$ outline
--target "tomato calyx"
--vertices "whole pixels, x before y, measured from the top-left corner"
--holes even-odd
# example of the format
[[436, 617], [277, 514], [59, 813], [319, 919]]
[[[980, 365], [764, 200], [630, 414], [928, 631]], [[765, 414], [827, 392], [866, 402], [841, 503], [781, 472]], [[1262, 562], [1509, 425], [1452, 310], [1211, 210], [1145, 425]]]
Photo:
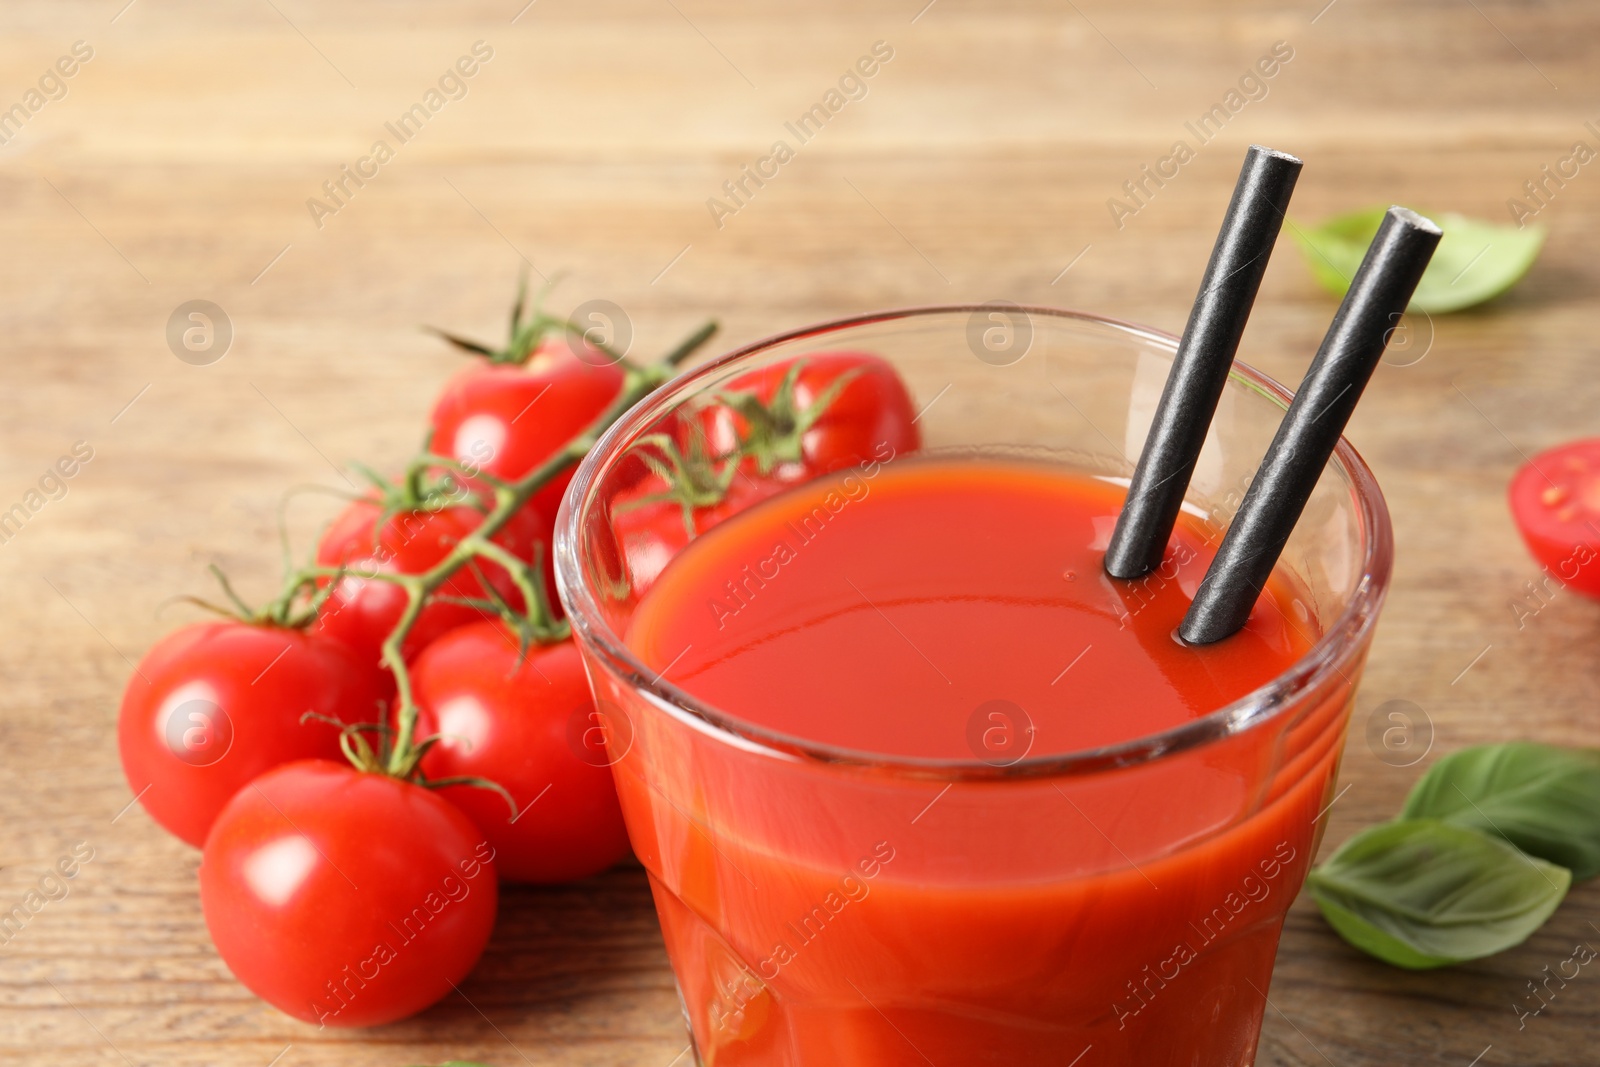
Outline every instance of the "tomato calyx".
[[227, 603], [222, 605], [199, 596], [185, 595], [173, 599], [190, 603], [214, 614], [251, 626], [303, 631], [309, 627], [333, 591], [331, 584], [327, 589], [308, 588], [304, 583], [288, 582], [281, 594], [259, 607], [251, 607], [235, 589], [226, 574], [218, 564], [212, 563], [206, 568], [219, 584]]
[[486, 511], [482, 502], [463, 480], [460, 465], [449, 459], [425, 454], [409, 463], [400, 479], [391, 480], [364, 464], [353, 462], [349, 465], [371, 484], [368, 498], [381, 506], [381, 516], [374, 529], [379, 529], [396, 515], [407, 512], [437, 512], [451, 507], [470, 506]]
[[528, 279], [525, 269], [520, 278], [516, 299], [511, 312], [508, 339], [504, 347], [498, 348], [431, 326], [423, 326], [425, 330], [463, 351], [486, 360], [491, 365], [523, 366], [545, 341], [563, 335], [578, 338], [586, 345], [603, 353], [614, 362], [621, 364], [624, 358], [607, 344], [598, 341], [568, 319], [547, 313], [543, 303], [560, 277], [552, 278], [539, 290], [530, 307], [527, 299]]
[[[519, 814], [514, 797], [499, 783], [481, 776], [463, 775], [429, 778], [419, 766], [427, 752], [448, 736], [441, 733], [417, 741], [401, 754], [393, 750], [394, 732], [386, 722], [346, 723], [333, 717], [314, 712], [306, 712], [301, 717], [301, 723], [316, 721], [335, 726], [340, 730], [340, 747], [349, 762], [358, 772], [384, 775], [428, 789], [439, 789], [455, 786], [470, 786], [495, 792], [506, 801], [513, 819]], [[376, 735], [377, 745], [367, 739], [368, 734]]]
[[775, 389], [771, 400], [763, 402], [757, 390], [720, 390], [711, 394], [714, 400], [734, 410], [743, 420], [747, 429], [741, 436], [741, 453], [753, 459], [760, 474], [768, 475], [780, 465], [801, 463], [804, 458], [804, 438], [853, 380], [864, 372], [859, 367], [838, 376], [806, 406], [799, 407], [796, 397], [796, 384], [807, 363], [800, 358], [789, 367]]
[[702, 434], [692, 434], [688, 449], [684, 449], [667, 433], [654, 433], [642, 437], [634, 446], [634, 452], [663, 486], [662, 490], [617, 505], [616, 510], [622, 512], [664, 503], [674, 504], [681, 509], [685, 530], [692, 540], [696, 532], [694, 513], [698, 509], [717, 505], [725, 498], [743, 455], [742, 451], [726, 456], [713, 457], [709, 454]]

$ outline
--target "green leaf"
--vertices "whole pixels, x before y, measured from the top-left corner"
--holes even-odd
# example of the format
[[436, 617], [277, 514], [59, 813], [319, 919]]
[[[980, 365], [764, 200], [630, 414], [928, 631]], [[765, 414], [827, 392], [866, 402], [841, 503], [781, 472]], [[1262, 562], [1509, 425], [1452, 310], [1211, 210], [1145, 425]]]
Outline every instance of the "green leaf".
[[1523, 742], [1468, 747], [1437, 762], [1412, 790], [1400, 818], [1436, 818], [1503, 838], [1522, 851], [1569, 869], [1578, 882], [1600, 874], [1600, 752]]
[[1343, 845], [1327, 862], [1311, 872], [1307, 884], [1329, 924], [1350, 944], [1388, 963], [1414, 970], [1438, 967], [1491, 955], [1521, 943], [1551, 915], [1572, 883], [1568, 870], [1526, 855], [1502, 841], [1479, 832], [1432, 819], [1396, 821], [1367, 829]]
[[[1408, 310], [1432, 313], [1452, 312], [1482, 303], [1508, 290], [1530, 269], [1542, 246], [1546, 232], [1538, 224], [1521, 229], [1514, 226], [1490, 224], [1452, 213], [1429, 216], [1443, 228], [1443, 237], [1413, 296]], [[1336, 295], [1343, 297], [1384, 216], [1386, 208], [1375, 208], [1335, 217], [1312, 229], [1289, 226], [1318, 282]]]

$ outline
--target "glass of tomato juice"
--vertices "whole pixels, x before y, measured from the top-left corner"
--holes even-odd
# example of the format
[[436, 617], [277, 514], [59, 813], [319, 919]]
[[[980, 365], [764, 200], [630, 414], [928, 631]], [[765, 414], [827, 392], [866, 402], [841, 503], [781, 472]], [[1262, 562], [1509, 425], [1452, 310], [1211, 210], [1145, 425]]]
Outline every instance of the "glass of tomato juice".
[[1177, 345], [1170, 334], [1083, 313], [992, 304], [881, 312], [785, 333], [705, 363], [645, 400], [613, 426], [578, 469], [557, 526], [559, 588], [589, 670], [599, 710], [569, 724], [575, 746], [600, 731], [636, 853], [647, 870], [698, 1061], [705, 1067], [876, 1067], [1248, 1065], [1253, 1061], [1282, 923], [1315, 854], [1335, 781], [1354, 691], [1389, 579], [1393, 537], [1372, 473], [1341, 440], [1245, 630], [1214, 646], [1184, 646], [1174, 630], [1291, 397], [1285, 388], [1241, 363], [1233, 369], [1163, 565], [1135, 583], [1109, 579], [1100, 560]]

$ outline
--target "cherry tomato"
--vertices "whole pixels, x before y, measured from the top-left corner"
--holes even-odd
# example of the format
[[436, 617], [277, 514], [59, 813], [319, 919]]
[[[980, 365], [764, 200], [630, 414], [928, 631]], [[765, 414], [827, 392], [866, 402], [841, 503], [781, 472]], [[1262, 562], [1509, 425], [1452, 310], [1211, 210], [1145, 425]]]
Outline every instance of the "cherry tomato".
[[[444, 387], [430, 416], [432, 450], [506, 482], [518, 479], [534, 470], [590, 425], [622, 391], [624, 371], [605, 354], [585, 344], [561, 337], [542, 343], [523, 364], [499, 364], [478, 360], [457, 373]], [[539, 515], [547, 528], [552, 527], [563, 493], [573, 474], [570, 467], [531, 498], [528, 507]]]
[[119, 715], [118, 740], [125, 777], [144, 807], [160, 825], [187, 843], [200, 847], [218, 812], [241, 787], [276, 765], [309, 757], [339, 758], [338, 729], [330, 724], [301, 719], [309, 711], [351, 723], [375, 720], [383, 687], [378, 673], [337, 642], [295, 630], [228, 620], [189, 625], [163, 638], [145, 656], [126, 686]]
[[504, 796], [475, 786], [447, 786], [438, 792], [469, 815], [495, 849], [501, 878], [516, 882], [559, 883], [583, 878], [607, 869], [627, 854], [629, 848], [603, 738], [607, 723], [598, 717], [580, 656], [571, 641], [530, 649], [520, 664], [518, 640], [500, 620], [488, 620], [453, 630], [425, 650], [413, 667], [412, 680], [419, 708], [418, 737], [442, 735], [420, 763], [429, 779], [472, 775], [497, 782], [511, 794], [519, 813], [514, 820]]
[[1514, 519], [1531, 553], [1558, 581], [1588, 595], [1600, 597], [1600, 438], [1575, 441], [1539, 454], [1517, 472], [1508, 490]]
[[[344, 565], [356, 570], [409, 574], [424, 572], [444, 558], [460, 540], [483, 522], [483, 513], [473, 507], [455, 506], [429, 512], [400, 512], [376, 529], [383, 506], [373, 499], [352, 502], [326, 530], [318, 547], [317, 563], [331, 567]], [[398, 622], [408, 601], [405, 591], [393, 583], [351, 575], [345, 576], [319, 613], [315, 629], [348, 645], [368, 663], [380, 664], [382, 644]], [[435, 601], [424, 607], [403, 645], [402, 653], [408, 661], [430, 642], [452, 628], [483, 617], [485, 613], [472, 606]], [[538, 512], [523, 508], [491, 540], [531, 563], [539, 545], [550, 545], [550, 529]], [[504, 567], [480, 560], [476, 563], [495, 590], [516, 608], [524, 608], [523, 598]], [[465, 566], [450, 577], [439, 591], [443, 595], [481, 599], [487, 595], [474, 572]], [[546, 584], [553, 601], [553, 586]]]
[[494, 923], [498, 894], [492, 848], [464, 814], [426, 788], [326, 760], [307, 760], [278, 767], [241, 790], [220, 814], [207, 839], [199, 873], [201, 901], [206, 923], [222, 960], [247, 988], [285, 1013], [307, 1022], [344, 1027], [379, 1025], [412, 1015], [449, 994], [480, 958]]
[[[906, 387], [893, 367], [880, 357], [862, 352], [841, 351], [806, 354], [746, 373], [728, 382], [725, 392], [751, 392], [766, 405], [774, 400], [784, 379], [798, 363], [801, 367], [793, 383], [792, 411], [774, 412], [783, 423], [812, 407], [831, 386], [849, 376], [839, 392], [828, 401], [816, 421], [798, 433], [798, 463], [792, 456], [766, 466], [765, 472], [789, 479], [823, 474], [871, 460], [913, 451], [921, 446], [915, 410]], [[729, 455], [751, 436], [749, 421], [729, 405], [710, 405], [700, 416], [713, 455]]]
[[641, 595], [652, 585], [670, 560], [686, 547], [692, 539], [730, 517], [779, 492], [793, 483], [742, 471], [733, 477], [723, 498], [714, 505], [692, 508], [693, 536], [686, 525], [683, 506], [674, 499], [660, 499], [668, 490], [668, 481], [659, 474], [651, 473], [633, 486], [616, 494], [611, 503], [611, 520], [616, 542], [620, 547], [628, 587], [634, 596]]

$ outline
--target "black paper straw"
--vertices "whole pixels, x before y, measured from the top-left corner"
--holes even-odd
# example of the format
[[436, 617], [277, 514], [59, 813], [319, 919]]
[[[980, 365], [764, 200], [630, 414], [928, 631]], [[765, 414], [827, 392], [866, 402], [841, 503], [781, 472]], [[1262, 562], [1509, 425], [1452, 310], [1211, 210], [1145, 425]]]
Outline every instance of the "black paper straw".
[[1104, 569], [1114, 577], [1134, 580], [1160, 565], [1222, 391], [1302, 165], [1298, 158], [1257, 145], [1249, 148], [1225, 216], [1105, 556]]
[[1180, 627], [1179, 635], [1190, 644], [1210, 644], [1228, 637], [1244, 625], [1325, 466], [1440, 240], [1441, 230], [1431, 221], [1403, 207], [1391, 207], [1384, 219], [1211, 564]]

